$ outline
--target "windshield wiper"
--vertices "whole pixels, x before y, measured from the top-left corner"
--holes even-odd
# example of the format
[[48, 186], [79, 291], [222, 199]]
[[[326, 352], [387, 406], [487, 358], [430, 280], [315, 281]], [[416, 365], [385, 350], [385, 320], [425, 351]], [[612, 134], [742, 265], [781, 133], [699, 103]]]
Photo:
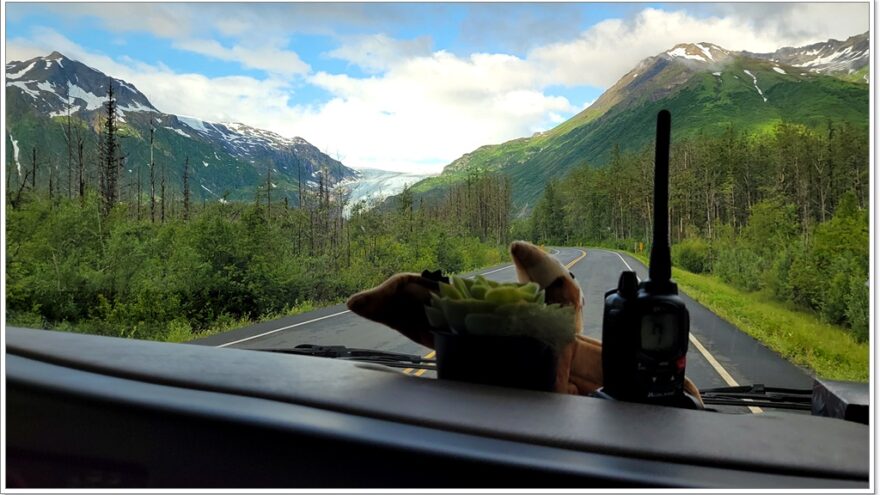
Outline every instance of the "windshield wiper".
[[812, 396], [812, 389], [794, 389], [771, 387], [766, 387], [762, 384], [716, 388], [700, 390], [703, 402], [708, 405], [750, 406], [796, 410], [811, 410]]
[[381, 364], [391, 367], [436, 370], [436, 359], [428, 359], [418, 355], [368, 349], [352, 348], [337, 345], [329, 346], [302, 344], [292, 348], [256, 349], [249, 349], [260, 351], [304, 355]]

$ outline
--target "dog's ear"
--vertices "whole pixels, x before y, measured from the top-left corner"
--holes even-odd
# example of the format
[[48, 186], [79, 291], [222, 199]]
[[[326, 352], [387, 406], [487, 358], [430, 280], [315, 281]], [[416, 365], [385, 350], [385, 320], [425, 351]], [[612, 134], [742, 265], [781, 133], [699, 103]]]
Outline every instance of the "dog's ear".
[[520, 283], [535, 282], [546, 292], [545, 302], [549, 304], [557, 303], [564, 305], [572, 305], [580, 307], [583, 305], [581, 288], [571, 273], [556, 259], [536, 246], [525, 241], [516, 241], [511, 244], [510, 250], [516, 269], [518, 279]]
[[538, 247], [525, 241], [516, 241], [511, 244], [510, 251], [516, 270], [519, 283], [535, 282], [545, 290], [545, 303], [550, 304], [560, 304], [564, 306], [575, 306], [575, 327], [581, 329], [583, 324], [581, 311], [584, 305], [583, 293], [573, 274], [566, 269], [560, 262]]
[[430, 348], [434, 347], [431, 329], [426, 316], [424, 307], [430, 302], [431, 293], [439, 291], [438, 281], [413, 273], [400, 273], [394, 275], [377, 287], [357, 293], [349, 298], [346, 304], [351, 311], [365, 318], [389, 326], [415, 342]]

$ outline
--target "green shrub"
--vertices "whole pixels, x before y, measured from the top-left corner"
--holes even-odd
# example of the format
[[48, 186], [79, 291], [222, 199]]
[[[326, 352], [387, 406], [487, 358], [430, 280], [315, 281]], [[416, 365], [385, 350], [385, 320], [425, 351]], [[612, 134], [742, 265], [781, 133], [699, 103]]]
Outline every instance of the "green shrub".
[[869, 289], [866, 277], [855, 275], [850, 280], [849, 292], [846, 303], [846, 317], [851, 327], [853, 335], [859, 342], [867, 342], [869, 337]]
[[770, 268], [764, 274], [762, 278], [762, 285], [772, 294], [781, 301], [787, 301], [791, 300], [792, 296], [791, 288], [789, 284], [789, 280], [792, 262], [792, 254], [790, 249], [784, 249], [777, 253]]
[[807, 308], [818, 309], [825, 280], [817, 258], [810, 248], [804, 247], [795, 251], [790, 269], [788, 285], [790, 289], [792, 301]]
[[859, 267], [857, 261], [847, 258], [837, 258], [832, 262], [828, 272], [829, 278], [821, 293], [819, 304], [821, 314], [826, 321], [837, 324], [843, 324], [847, 319], [847, 310], [851, 296], [851, 281], [855, 278], [859, 278]]
[[713, 272], [726, 282], [731, 284], [738, 288], [749, 291], [755, 291], [761, 288], [761, 282], [763, 271], [763, 260], [750, 249], [737, 247], [720, 250], [713, 262]]
[[698, 238], [688, 238], [672, 247], [672, 256], [674, 264], [679, 267], [694, 273], [701, 273], [708, 272], [710, 268], [710, 249], [708, 244], [705, 240]]

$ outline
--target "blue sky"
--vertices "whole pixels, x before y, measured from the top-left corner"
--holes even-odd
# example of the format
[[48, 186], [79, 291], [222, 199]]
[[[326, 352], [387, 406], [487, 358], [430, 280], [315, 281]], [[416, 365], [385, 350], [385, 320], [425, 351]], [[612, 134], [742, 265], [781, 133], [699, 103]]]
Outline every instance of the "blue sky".
[[734, 50], [771, 51], [779, 47], [845, 37], [867, 31], [867, 4], [662, 4], [658, 3], [530, 4], [149, 4], [65, 4], [7, 3], [6, 35], [7, 61], [44, 55], [54, 50], [137, 85], [159, 110], [215, 121], [237, 120], [288, 135], [299, 135], [328, 151], [339, 153], [347, 165], [422, 172], [436, 170], [473, 148], [546, 130], [582, 110], [641, 59], [665, 51], [677, 43], [709, 41]]

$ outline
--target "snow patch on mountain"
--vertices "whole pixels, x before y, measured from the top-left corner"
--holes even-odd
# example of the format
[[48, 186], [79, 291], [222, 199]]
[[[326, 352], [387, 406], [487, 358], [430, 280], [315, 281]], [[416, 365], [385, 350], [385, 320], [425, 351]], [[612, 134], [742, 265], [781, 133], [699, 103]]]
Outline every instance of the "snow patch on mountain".
[[708, 46], [705, 46], [701, 43], [697, 43], [696, 45], [704, 54], [707, 59], [714, 61], [714, 58], [711, 53]]
[[688, 53], [686, 47], [678, 47], [666, 53], [670, 56], [675, 57], [685, 58], [705, 62], [706, 60], [705, 56], [690, 54]]
[[50, 83], [46, 81], [42, 81], [37, 84], [37, 88], [42, 91], [50, 93], [59, 98], [61, 101], [66, 103], [65, 97], [58, 94], [55, 88], [54, 84]]
[[[157, 112], [157, 110], [150, 106], [146, 106], [137, 101], [133, 101], [128, 105], [124, 106], [120, 106], [117, 108], [126, 112]], [[161, 119], [155, 119], [159, 122], [161, 122]]]
[[6, 86], [13, 86], [17, 87], [30, 96], [34, 99], [39, 99], [39, 92], [35, 90], [28, 88], [26, 84], [34, 82], [32, 81], [16, 81], [10, 82], [6, 81]]
[[764, 102], [767, 102], [767, 99], [764, 95], [762, 91], [757, 84], [757, 79], [755, 75], [748, 70], [743, 70], [743, 72], [752, 77], [754, 86]]
[[783, 74], [787, 74], [784, 70], [779, 67], [773, 67], [773, 70], [778, 73]]
[[137, 93], [137, 90], [133, 87], [121, 80], [116, 80], [120, 86], [124, 87], [125, 88], [134, 93]]
[[[48, 113], [50, 118], [57, 117], [66, 117], [67, 115], [67, 110], [65, 109], [64, 109], [52, 112]], [[81, 109], [78, 107], [72, 107], [70, 110], [70, 114], [72, 115]]]
[[86, 91], [77, 85], [70, 82], [68, 82], [68, 95], [71, 97], [83, 100], [86, 104], [86, 110], [89, 111], [101, 108], [105, 100], [102, 98], [92, 93]]
[[195, 118], [191, 117], [178, 115], [178, 120], [179, 120], [196, 131], [205, 133], [209, 130], [204, 126], [205, 122]]
[[10, 140], [13, 147], [13, 155], [19, 178], [21, 178], [21, 167], [19, 159], [19, 149], [18, 142], [14, 138], [10, 132], [9, 134]]
[[37, 61], [33, 62], [23, 69], [15, 73], [9, 74], [6, 75], [7, 80], [12, 79], [16, 79], [20, 78], [29, 71], [33, 68], [36, 63], [36, 62]]
[[182, 131], [182, 130], [171, 127], [166, 126], [165, 128], [172, 131], [177, 133], [185, 137], [189, 138], [193, 137]]

